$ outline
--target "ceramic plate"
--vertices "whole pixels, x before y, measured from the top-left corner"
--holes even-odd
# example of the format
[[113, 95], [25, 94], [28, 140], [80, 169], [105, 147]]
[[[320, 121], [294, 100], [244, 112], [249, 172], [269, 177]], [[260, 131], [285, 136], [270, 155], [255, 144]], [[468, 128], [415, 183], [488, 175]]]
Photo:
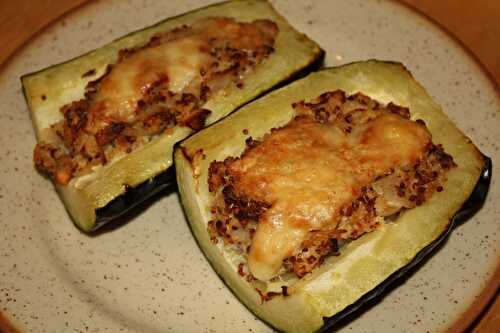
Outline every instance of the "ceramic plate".
[[[132, 1], [111, 0], [89, 4], [68, 15], [28, 43], [2, 71], [0, 77], [0, 98], [2, 105], [0, 116], [0, 212], [1, 222], [0, 243], [0, 311], [22, 332], [267, 332], [272, 330], [253, 316], [230, 292], [210, 267], [197, 246], [184, 218], [176, 192], [163, 193], [127, 220], [93, 236], [82, 234], [71, 223], [50, 182], [38, 174], [33, 167], [32, 155], [35, 139], [26, 105], [22, 95], [19, 77], [84, 53], [127, 33], [163, 19], [207, 4], [212, 1]], [[395, 2], [370, 0], [292, 1], [277, 0], [272, 3], [296, 27], [318, 42], [326, 51], [326, 65], [337, 65], [362, 59], [375, 58], [403, 62], [458, 125], [494, 163], [499, 160], [500, 104], [493, 85], [475, 62], [456, 42], [426, 19]], [[493, 278], [500, 254], [500, 208], [496, 204], [500, 199], [499, 169], [495, 168], [489, 197], [483, 209], [473, 218], [455, 230], [445, 245], [414, 274], [387, 294], [384, 298], [339, 328], [341, 332], [441, 332], [455, 324], [472, 305]]]

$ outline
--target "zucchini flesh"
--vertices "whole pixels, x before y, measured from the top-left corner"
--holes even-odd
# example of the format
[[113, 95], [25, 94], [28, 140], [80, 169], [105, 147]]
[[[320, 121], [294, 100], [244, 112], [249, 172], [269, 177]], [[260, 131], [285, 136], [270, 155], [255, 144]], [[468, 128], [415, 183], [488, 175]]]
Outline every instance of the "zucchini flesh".
[[[38, 141], [52, 141], [53, 133], [50, 126], [61, 120], [62, 116], [59, 109], [64, 105], [83, 98], [87, 83], [103, 75], [108, 65], [117, 62], [119, 50], [143, 45], [149, 41], [154, 34], [185, 25], [190, 25], [202, 18], [219, 16], [230, 17], [241, 22], [248, 22], [260, 19], [268, 19], [276, 23], [279, 30], [274, 46], [274, 52], [262, 63], [257, 65], [253, 71], [246, 76], [243, 88], [230, 87], [210, 98], [202, 107], [211, 111], [206, 121], [206, 125], [213, 123], [264, 92], [322, 60], [323, 52], [319, 46], [289, 25], [284, 18], [280, 16], [268, 2], [261, 0], [238, 0], [213, 5], [165, 20], [145, 29], [130, 34], [98, 49], [74, 59], [22, 77], [23, 90], [32, 116], [33, 123]], [[174, 178], [163, 175], [173, 163], [172, 155], [174, 144], [191, 134], [192, 130], [185, 127], [175, 127], [172, 133], [164, 134], [122, 158], [97, 168], [91, 174], [79, 177], [66, 186], [55, 184], [56, 189], [75, 224], [84, 231], [93, 231], [170, 184], [174, 183]], [[134, 195], [130, 190], [141, 186], [140, 195]]]
[[[239, 111], [215, 125], [198, 133], [180, 144], [175, 153], [177, 180], [183, 205], [194, 235], [203, 251], [214, 268], [239, 299], [253, 312], [266, 322], [280, 330], [290, 332], [311, 332], [319, 330], [325, 324], [324, 318], [333, 317], [325, 327], [329, 327], [370, 299], [382, 293], [383, 289], [398, 277], [404, 275], [445, 238], [455, 223], [462, 221], [479, 208], [484, 201], [488, 186], [491, 164], [445, 115], [439, 107], [401, 64], [371, 60], [320, 71], [270, 94], [246, 106]], [[266, 302], [262, 303], [259, 295], [252, 285], [239, 276], [235, 262], [241, 261], [240, 255], [219, 244], [213, 244], [208, 235], [207, 224], [211, 217], [210, 209], [212, 200], [207, 184], [209, 164], [214, 160], [221, 161], [230, 156], [239, 156], [245, 148], [246, 137], [261, 138], [273, 128], [282, 126], [295, 116], [291, 103], [301, 100], [310, 100], [324, 92], [341, 89], [348, 94], [360, 92], [384, 104], [391, 102], [409, 108], [413, 119], [422, 119], [433, 136], [434, 143], [443, 145], [445, 151], [451, 155], [458, 166], [449, 171], [443, 192], [436, 193], [421, 206], [404, 212], [393, 224], [385, 224], [378, 229], [348, 244], [338, 257], [330, 257], [318, 268], [308, 275], [288, 286], [288, 296], [277, 296]]]

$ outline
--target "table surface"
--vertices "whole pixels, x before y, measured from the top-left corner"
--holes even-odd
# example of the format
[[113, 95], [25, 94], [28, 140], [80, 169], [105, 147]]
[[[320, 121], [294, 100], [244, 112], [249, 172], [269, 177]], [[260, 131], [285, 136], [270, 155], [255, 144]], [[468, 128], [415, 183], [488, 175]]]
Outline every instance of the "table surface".
[[[498, 90], [500, 79], [500, 44], [497, 39], [500, 34], [500, 1], [486, 0], [464, 1], [402, 0], [406, 3], [432, 19], [458, 39], [465, 47], [469, 49], [490, 75]], [[37, 32], [68, 11], [83, 4], [89, 0], [22, 0], [16, 1], [0, 0], [0, 44], [2, 48], [0, 55], [0, 67], [25, 43]], [[482, 333], [497, 332], [500, 325], [500, 299], [498, 295], [480, 314], [470, 331], [472, 333]], [[0, 331], [7, 328], [8, 324], [4, 324], [0, 313]]]

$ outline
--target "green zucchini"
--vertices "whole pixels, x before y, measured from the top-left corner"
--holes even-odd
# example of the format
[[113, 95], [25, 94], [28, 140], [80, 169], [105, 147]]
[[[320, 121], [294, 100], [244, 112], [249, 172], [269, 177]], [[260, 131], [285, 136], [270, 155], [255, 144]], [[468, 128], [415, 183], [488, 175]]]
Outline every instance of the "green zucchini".
[[[215, 270], [234, 293], [250, 310], [263, 320], [280, 331], [293, 332], [306, 332], [323, 331], [370, 299], [380, 294], [390, 282], [405, 274], [444, 239], [454, 224], [461, 222], [481, 207], [487, 193], [491, 171], [491, 161], [482, 155], [474, 145], [447, 117], [421, 86], [401, 64], [371, 60], [321, 70], [252, 102], [222, 121], [198, 133], [184, 141], [176, 148], [174, 157], [178, 184], [183, 206], [193, 233], [199, 245]], [[402, 212], [394, 223], [384, 224], [377, 229], [347, 244], [338, 256], [328, 257], [323, 264], [302, 278], [294, 281], [289, 285], [285, 296], [280, 295], [264, 302], [252, 284], [238, 274], [237, 262], [241, 260], [241, 254], [227, 248], [220, 242], [214, 245], [206, 228], [211, 217], [212, 195], [209, 191], [207, 183], [211, 161], [221, 161], [230, 156], [238, 157], [245, 150], [247, 137], [259, 139], [273, 128], [281, 127], [296, 115], [291, 103], [310, 100], [323, 93], [341, 89], [348, 94], [360, 92], [384, 104], [391, 102], [409, 108], [413, 119], [422, 119], [433, 136], [434, 143], [441, 144], [446, 152], [453, 156], [457, 166], [449, 171], [443, 191], [435, 194], [421, 206]], [[272, 281], [262, 288], [272, 291]]]
[[[164, 20], [152, 26], [130, 34], [98, 49], [64, 63], [58, 64], [34, 73], [24, 75], [21, 79], [25, 97], [27, 101], [38, 141], [52, 142], [54, 135], [51, 126], [62, 119], [60, 108], [64, 105], [83, 98], [87, 83], [97, 79], [106, 72], [108, 65], [117, 61], [120, 50], [139, 47], [149, 41], [154, 34], [191, 24], [202, 18], [220, 16], [233, 18], [237, 21], [246, 22], [267, 18], [277, 24], [279, 31], [274, 44], [274, 51], [249, 74], [245, 76], [243, 88], [226, 87], [223, 92], [211, 97], [202, 107], [211, 111], [204, 125], [213, 123], [264, 92], [300, 73], [321, 61], [324, 52], [316, 43], [297, 31], [265, 0], [237, 0], [216, 4]], [[84, 231], [88, 232], [96, 229], [166, 187], [175, 182], [172, 172], [167, 172], [173, 163], [172, 155], [174, 144], [192, 133], [191, 128], [178, 126], [170, 133], [161, 135], [150, 142], [122, 158], [98, 168], [89, 175], [82, 176], [66, 185], [55, 184], [56, 189], [75, 224]]]

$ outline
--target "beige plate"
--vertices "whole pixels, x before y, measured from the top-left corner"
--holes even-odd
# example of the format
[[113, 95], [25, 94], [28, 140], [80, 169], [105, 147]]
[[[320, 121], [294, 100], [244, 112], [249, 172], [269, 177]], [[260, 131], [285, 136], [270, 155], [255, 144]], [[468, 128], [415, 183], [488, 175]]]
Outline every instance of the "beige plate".
[[[271, 330], [243, 307], [214, 273], [198, 248], [186, 224], [176, 193], [165, 194], [152, 203], [142, 212], [93, 237], [82, 234], [73, 226], [50, 183], [34, 171], [31, 157], [35, 140], [19, 79], [22, 75], [74, 57], [122, 35], [160, 20], [206, 4], [211, 1], [129, 1], [111, 0], [87, 5], [69, 15], [33, 40], [9, 63], [0, 76], [0, 98], [2, 105], [0, 116], [0, 215], [2, 227], [0, 234], [0, 310], [23, 332], [265, 332]], [[500, 103], [493, 86], [478, 66], [463, 49], [430, 22], [401, 5], [390, 1], [356, 0], [272, 2], [291, 23], [317, 41], [327, 52], [326, 65], [336, 65], [367, 58], [402, 61], [459, 126], [495, 163], [499, 161]], [[500, 254], [500, 208], [494, 204], [500, 201], [499, 169], [495, 168], [491, 190], [485, 207], [473, 218], [453, 232], [448, 242], [415, 273], [378, 303], [341, 328], [341, 332], [440, 332], [455, 324], [463, 315], [476, 301], [488, 285], [490, 290]]]

